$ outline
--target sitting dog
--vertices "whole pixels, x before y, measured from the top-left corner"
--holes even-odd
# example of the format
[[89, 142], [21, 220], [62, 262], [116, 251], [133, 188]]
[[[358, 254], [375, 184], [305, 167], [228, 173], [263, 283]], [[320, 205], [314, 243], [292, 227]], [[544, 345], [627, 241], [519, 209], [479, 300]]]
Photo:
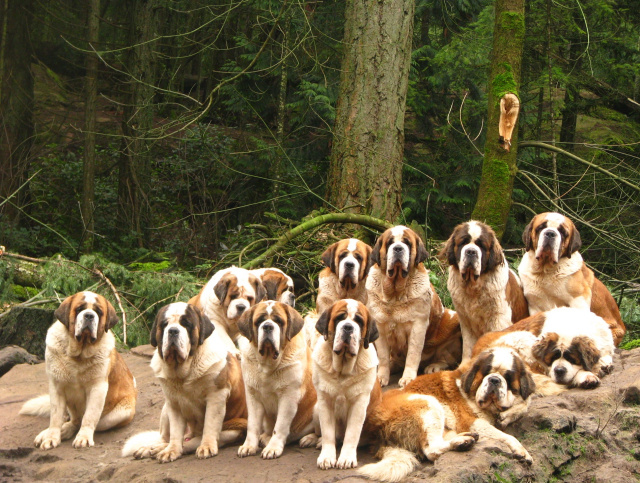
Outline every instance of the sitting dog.
[[594, 275], [593, 271], [586, 266], [579, 251], [582, 243], [579, 232], [572, 221], [559, 213], [548, 212], [536, 215], [523, 232], [523, 241], [527, 250], [518, 268], [527, 300], [532, 314], [563, 306], [590, 310], [605, 320], [611, 329], [616, 346], [620, 344], [626, 332], [617, 304], [607, 288]]
[[418, 234], [404, 226], [396, 226], [385, 231], [378, 239], [371, 254], [371, 266], [366, 284], [368, 296], [367, 307], [377, 322], [380, 336], [375, 344], [379, 358], [378, 376], [383, 387], [389, 383], [390, 373], [404, 367], [403, 373], [399, 383], [402, 388], [415, 378], [421, 361], [426, 336], [429, 325], [440, 319], [443, 313], [443, 306], [429, 279], [429, 274], [422, 262], [427, 258], [427, 251]]
[[[183, 302], [175, 302], [164, 307], [158, 312], [151, 331], [150, 343], [156, 348], [150, 365], [162, 388], [165, 398], [160, 419], [160, 430], [140, 433], [130, 438], [125, 444], [121, 455], [142, 458], [153, 456], [161, 463], [170, 462], [195, 451], [198, 458], [207, 458], [217, 455], [219, 447], [240, 439], [246, 429], [247, 415], [241, 369], [237, 360], [217, 337], [212, 322], [197, 307]], [[189, 440], [185, 445], [185, 432], [188, 424], [190, 431]]]
[[274, 300], [295, 307], [294, 283], [292, 279], [281, 270], [276, 268], [262, 268], [249, 271], [258, 277], [261, 281], [265, 289], [266, 295], [266, 300]]
[[198, 294], [189, 300], [189, 304], [195, 305], [209, 318], [216, 328], [218, 337], [223, 341], [230, 352], [237, 356], [239, 352], [236, 346], [240, 335], [237, 325], [238, 320], [243, 313], [252, 306], [261, 301], [267, 295], [259, 276], [247, 270], [233, 266], [232, 267], [218, 271], [205, 285]]
[[548, 375], [557, 384], [587, 389], [597, 387], [600, 382], [599, 378], [613, 370], [614, 343], [608, 324], [600, 317], [587, 310], [562, 307], [531, 316], [502, 331], [487, 334], [480, 339], [474, 349], [474, 354], [493, 347], [509, 347], [517, 351], [526, 363], [536, 371]]
[[[69, 439], [77, 433], [72, 447], [77, 448], [94, 446], [93, 431], [103, 431], [128, 424], [134, 418], [137, 395], [135, 380], [122, 358], [115, 348], [115, 339], [110, 329], [119, 321], [112, 305], [102, 296], [92, 292], [80, 292], [65, 299], [54, 313], [56, 320], [47, 332], [45, 357], [50, 393], [25, 402], [19, 414], [43, 416], [50, 413], [50, 426], [35, 437], [35, 445], [46, 450], [57, 447], [61, 441]], [[64, 423], [66, 413], [71, 419]]]
[[303, 321], [299, 313], [289, 305], [273, 301], [265, 301], [254, 306], [243, 315], [238, 322], [239, 331], [250, 341], [241, 346], [241, 363], [248, 408], [248, 423], [246, 440], [237, 452], [240, 457], [255, 455], [261, 441], [265, 446], [261, 454], [264, 459], [274, 459], [281, 455], [286, 444], [298, 440], [313, 431], [313, 409], [316, 402], [316, 393], [312, 383], [311, 352], [302, 333]]
[[[365, 305], [353, 299], [338, 300], [321, 314], [316, 327], [322, 337], [317, 341], [313, 351], [313, 381], [318, 397], [314, 418], [316, 434], [311, 436], [322, 436], [322, 449], [317, 461], [318, 467], [324, 469], [336, 467], [342, 469], [357, 467], [357, 449], [366, 415], [381, 401], [382, 393], [377, 377], [377, 356], [373, 343], [378, 337], [377, 327]], [[336, 438], [343, 441], [340, 457], [336, 460]], [[311, 446], [315, 441], [314, 437], [305, 437], [305, 441], [301, 441], [301, 446]]]
[[416, 468], [418, 461], [415, 454], [433, 461], [449, 450], [462, 451], [470, 449], [479, 437], [493, 439], [505, 444], [514, 455], [528, 463], [532, 462], [531, 456], [518, 440], [494, 427], [499, 417], [508, 414], [503, 420], [513, 421], [524, 413], [535, 390], [535, 383], [525, 365], [515, 352], [504, 348], [495, 348], [480, 354], [459, 369], [420, 376], [401, 390], [391, 390], [384, 393], [382, 402], [365, 422], [364, 432], [381, 442], [380, 462], [363, 466], [357, 472], [372, 479], [387, 481], [399, 481]]
[[486, 224], [476, 221], [470, 221], [456, 226], [440, 254], [441, 259], [450, 265], [447, 285], [454, 305], [459, 317], [463, 343], [463, 360], [469, 360], [476, 341], [485, 333], [504, 329], [512, 324], [528, 315], [527, 303], [517, 276], [509, 267], [502, 250], [493, 230]]

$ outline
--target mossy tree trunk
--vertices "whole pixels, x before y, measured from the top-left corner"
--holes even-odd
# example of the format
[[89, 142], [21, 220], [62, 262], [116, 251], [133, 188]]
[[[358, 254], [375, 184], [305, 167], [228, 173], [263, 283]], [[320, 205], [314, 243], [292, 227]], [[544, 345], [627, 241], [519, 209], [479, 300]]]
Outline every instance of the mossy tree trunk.
[[404, 140], [404, 118], [412, 42], [415, 0], [391, 0], [383, 2], [370, 2], [366, 0], [347, 0], [345, 8], [345, 28], [341, 78], [327, 188], [327, 197], [331, 204], [350, 213], [364, 213], [393, 222], [399, 217], [401, 206], [401, 189]]
[[511, 149], [507, 151], [499, 139], [500, 101], [505, 94], [511, 93], [519, 97], [522, 54], [525, 28], [524, 21], [524, 0], [496, 0], [492, 55], [488, 93], [488, 123], [481, 182], [477, 199], [472, 216], [491, 225], [500, 239], [503, 235], [512, 202], [511, 198], [514, 180], [517, 170], [516, 165], [518, 130], [516, 125], [511, 140]]

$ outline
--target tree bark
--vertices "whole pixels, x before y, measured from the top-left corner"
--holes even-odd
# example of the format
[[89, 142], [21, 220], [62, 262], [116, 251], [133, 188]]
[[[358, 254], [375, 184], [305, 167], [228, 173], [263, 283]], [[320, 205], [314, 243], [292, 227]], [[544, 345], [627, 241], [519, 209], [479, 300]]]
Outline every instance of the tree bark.
[[366, 0], [347, 0], [345, 11], [344, 52], [329, 173], [327, 184], [327, 198], [332, 205], [351, 213], [366, 213], [375, 217], [395, 222], [401, 212], [401, 193], [404, 140], [404, 119], [412, 43], [415, 0], [391, 0], [383, 2], [370, 2]]
[[[33, 16], [34, 0], [0, 0], [0, 200], [8, 198], [27, 180], [34, 130], [33, 116], [34, 84], [31, 68], [32, 52], [29, 36]], [[0, 208], [0, 212], [12, 223], [17, 223], [20, 212], [18, 208], [24, 205], [28, 190], [28, 186]]]
[[[92, 52], [87, 52], [85, 59], [86, 70], [85, 85], [85, 115], [84, 138], [83, 179], [81, 206], [81, 213], [84, 230], [83, 235], [83, 250], [89, 252], [93, 250], [94, 218], [95, 166], [96, 154], [95, 150], [96, 136], [96, 109], [97, 93], [98, 57]], [[95, 48], [99, 38], [99, 26], [100, 0], [90, 0], [87, 7], [87, 39], [90, 49]]]
[[140, 247], [145, 246], [148, 238], [147, 227], [149, 223], [150, 213], [148, 198], [150, 183], [150, 143], [147, 138], [153, 123], [153, 102], [155, 74], [155, 57], [152, 40], [156, 33], [156, 9], [158, 8], [156, 0], [136, 0], [130, 2], [129, 33], [129, 43], [130, 47], [127, 64], [129, 79], [129, 87], [128, 100], [125, 104], [122, 125], [124, 144], [120, 159], [118, 192], [120, 229], [126, 229], [134, 233]]
[[516, 125], [511, 141], [511, 150], [505, 150], [499, 139], [500, 101], [506, 93], [518, 95], [520, 84], [522, 53], [525, 29], [524, 18], [524, 0], [495, 0], [495, 15], [488, 98], [488, 112], [487, 135], [481, 181], [477, 200], [473, 213], [473, 218], [483, 221], [492, 226], [499, 238], [503, 236], [511, 204], [511, 197], [515, 175], [517, 171], [516, 165], [518, 130]]

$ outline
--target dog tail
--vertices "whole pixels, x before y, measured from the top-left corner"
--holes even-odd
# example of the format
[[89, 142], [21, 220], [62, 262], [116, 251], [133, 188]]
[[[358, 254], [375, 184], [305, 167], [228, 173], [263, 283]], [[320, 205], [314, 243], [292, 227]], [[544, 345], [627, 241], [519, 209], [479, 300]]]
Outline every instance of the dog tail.
[[51, 403], [50, 402], [50, 398], [48, 394], [44, 394], [34, 398], [26, 401], [22, 407], [19, 412], [20, 415], [28, 415], [42, 417], [48, 417], [50, 414]]
[[532, 373], [532, 376], [536, 385], [536, 394], [542, 396], [550, 396], [557, 395], [568, 390], [567, 386], [561, 385], [556, 383], [548, 376], [542, 374]]
[[233, 418], [223, 422], [222, 430], [224, 431], [231, 430], [235, 430], [246, 431], [248, 422], [246, 418]]
[[381, 458], [380, 462], [365, 465], [357, 470], [358, 473], [370, 479], [388, 482], [399, 482], [416, 469], [419, 464], [417, 457], [410, 451], [397, 447], [384, 447], [379, 450], [377, 456]]
[[121, 455], [124, 457], [132, 456], [138, 449], [162, 443], [162, 438], [159, 431], [145, 431], [132, 436], [125, 443]]

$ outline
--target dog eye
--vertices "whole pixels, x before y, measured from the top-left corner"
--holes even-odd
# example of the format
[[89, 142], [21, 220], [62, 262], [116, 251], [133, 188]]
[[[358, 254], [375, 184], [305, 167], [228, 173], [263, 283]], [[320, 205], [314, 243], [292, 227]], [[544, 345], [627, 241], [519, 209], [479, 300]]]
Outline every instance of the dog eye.
[[512, 385], [511, 384], [513, 380], [513, 374], [511, 371], [507, 371], [503, 376], [508, 385]]
[[97, 308], [96, 307], [95, 311], [98, 316], [101, 317], [103, 313], [101, 309]]
[[357, 261], [361, 262], [362, 261], [362, 257], [361, 255], [356, 253], [354, 256], [355, 257]]
[[348, 254], [348, 252], [344, 252], [339, 255], [339, 260], [341, 260], [345, 258]]
[[411, 246], [411, 242], [407, 239], [403, 239], [403, 243], [407, 245], [410, 249]]
[[229, 296], [230, 301], [231, 300], [233, 300], [239, 297], [237, 295], [233, 295], [233, 294]]
[[362, 325], [364, 324], [364, 320], [359, 315], [355, 315], [353, 319], [357, 324]]
[[561, 225], [558, 229], [559, 232], [562, 236], [566, 237], [567, 235], [567, 230], [562, 226]]
[[254, 297], [252, 296], [248, 296], [247, 299], [250, 304], [253, 304], [254, 300]]
[[550, 357], [551, 362], [552, 362], [558, 359], [562, 356], [562, 354], [560, 350], [554, 350], [551, 355], [551, 359]]

